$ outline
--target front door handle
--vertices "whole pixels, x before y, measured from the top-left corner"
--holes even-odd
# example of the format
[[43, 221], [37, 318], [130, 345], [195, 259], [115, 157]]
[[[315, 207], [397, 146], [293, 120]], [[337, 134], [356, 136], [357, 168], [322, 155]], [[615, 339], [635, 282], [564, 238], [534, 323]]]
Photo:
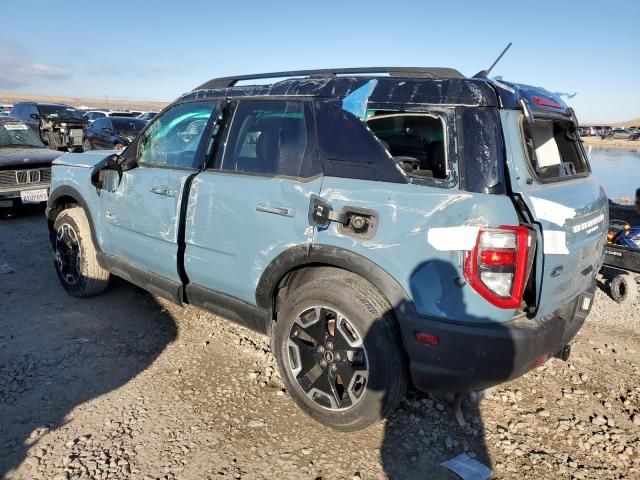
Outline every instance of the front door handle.
[[151, 193], [168, 197], [175, 197], [177, 193], [173, 190], [172, 190], [165, 186], [155, 186], [151, 188]]
[[291, 208], [287, 207], [282, 207], [270, 205], [266, 203], [258, 203], [256, 206], [256, 211], [268, 213], [289, 217], [295, 217], [295, 210]]

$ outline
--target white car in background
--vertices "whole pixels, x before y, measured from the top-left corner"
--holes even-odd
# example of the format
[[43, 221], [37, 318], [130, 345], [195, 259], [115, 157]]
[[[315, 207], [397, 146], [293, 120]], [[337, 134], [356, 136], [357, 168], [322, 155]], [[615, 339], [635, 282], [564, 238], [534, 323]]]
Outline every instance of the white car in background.
[[122, 111], [100, 110], [93, 110], [85, 113], [84, 115], [87, 120], [92, 123], [99, 118], [108, 117], [138, 117], [141, 112], [135, 111]]

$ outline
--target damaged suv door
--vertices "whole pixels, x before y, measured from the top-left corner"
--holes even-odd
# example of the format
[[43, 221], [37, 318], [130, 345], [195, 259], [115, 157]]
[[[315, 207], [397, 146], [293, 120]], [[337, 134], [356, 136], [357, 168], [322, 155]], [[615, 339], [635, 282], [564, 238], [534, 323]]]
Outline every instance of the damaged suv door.
[[216, 102], [190, 102], [173, 106], [156, 119], [123, 154], [121, 171], [110, 174], [114, 181], [107, 182], [101, 193], [101, 214], [104, 219], [96, 224], [100, 226], [104, 264], [109, 265], [109, 270], [140, 285], [141, 278], [147, 289], [175, 300], [179, 298], [182, 279], [178, 260], [180, 237], [180, 216], [190, 183], [201, 167], [203, 160], [203, 152], [206, 147], [205, 132], [216, 106]]
[[[195, 178], [190, 193], [185, 218], [185, 269], [189, 282], [186, 289], [190, 304], [216, 310], [251, 328], [264, 333], [269, 326], [270, 319], [267, 310], [256, 316], [257, 310], [247, 306], [255, 304], [257, 284], [264, 271], [277, 256], [298, 246], [311, 244], [315, 230], [309, 223], [308, 213], [311, 196], [320, 192], [322, 166], [315, 149], [315, 132], [310, 102], [296, 99], [285, 100], [275, 99], [245, 100], [230, 100], [222, 115], [229, 128], [223, 127], [213, 163]], [[234, 310], [243, 311], [240, 316]]]

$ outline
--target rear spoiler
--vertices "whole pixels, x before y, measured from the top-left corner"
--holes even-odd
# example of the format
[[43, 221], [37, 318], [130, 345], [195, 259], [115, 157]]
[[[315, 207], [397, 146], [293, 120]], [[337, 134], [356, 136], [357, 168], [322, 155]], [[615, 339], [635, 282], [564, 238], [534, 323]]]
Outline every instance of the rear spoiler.
[[497, 92], [502, 108], [517, 109], [521, 110], [527, 121], [533, 123], [536, 116], [547, 118], [552, 118], [565, 121], [570, 120], [577, 128], [578, 122], [574, 110], [564, 102], [559, 94], [553, 93], [543, 88], [492, 79], [489, 82]]

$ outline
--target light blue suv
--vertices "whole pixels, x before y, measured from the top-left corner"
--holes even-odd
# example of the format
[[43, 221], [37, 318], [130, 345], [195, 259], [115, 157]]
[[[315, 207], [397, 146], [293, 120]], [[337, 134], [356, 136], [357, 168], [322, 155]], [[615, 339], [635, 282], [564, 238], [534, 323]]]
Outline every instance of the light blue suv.
[[[453, 69], [373, 68], [290, 72], [214, 79], [186, 94], [158, 114], [123, 152], [99, 151], [64, 155], [54, 163], [52, 186], [47, 212], [57, 274], [69, 294], [85, 298], [104, 291], [112, 273], [177, 303], [196, 305], [270, 336], [286, 389], [305, 412], [324, 424], [340, 430], [357, 430], [389, 414], [402, 398], [409, 380], [419, 389], [455, 393], [482, 389], [519, 376], [553, 356], [568, 356], [570, 342], [590, 312], [597, 270], [601, 267], [608, 212], [606, 195], [593, 177], [578, 135], [575, 114], [557, 97], [544, 89], [481, 78], [467, 78]], [[280, 78], [271, 84], [236, 86], [236, 82]]]

